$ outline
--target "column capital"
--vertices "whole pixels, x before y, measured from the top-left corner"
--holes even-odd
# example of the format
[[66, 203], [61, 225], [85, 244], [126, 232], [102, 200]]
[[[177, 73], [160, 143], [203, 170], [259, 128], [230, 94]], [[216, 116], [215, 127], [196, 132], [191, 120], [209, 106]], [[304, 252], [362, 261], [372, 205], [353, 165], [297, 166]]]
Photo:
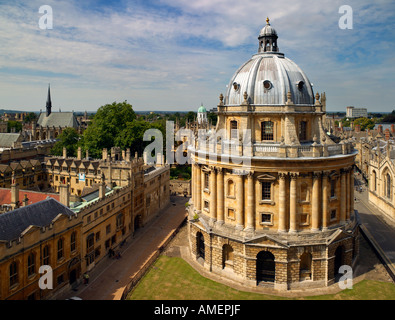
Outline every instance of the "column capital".
[[321, 177], [322, 176], [322, 172], [320, 171], [315, 171], [312, 173], [313, 179], [317, 179]]
[[330, 176], [331, 172], [331, 171], [326, 170], [322, 172], [322, 177], [324, 178], [328, 178]]
[[255, 172], [253, 171], [249, 171], [247, 175], [247, 178], [250, 178], [248, 179], [253, 178]]
[[279, 171], [278, 176], [280, 180], [285, 180], [288, 174], [288, 172], [280, 172]]
[[296, 180], [298, 178], [299, 174], [300, 173], [294, 172], [290, 172], [292, 173], [289, 173], [291, 180]]
[[221, 167], [217, 167], [216, 169], [218, 174], [223, 174], [224, 173], [224, 169]]

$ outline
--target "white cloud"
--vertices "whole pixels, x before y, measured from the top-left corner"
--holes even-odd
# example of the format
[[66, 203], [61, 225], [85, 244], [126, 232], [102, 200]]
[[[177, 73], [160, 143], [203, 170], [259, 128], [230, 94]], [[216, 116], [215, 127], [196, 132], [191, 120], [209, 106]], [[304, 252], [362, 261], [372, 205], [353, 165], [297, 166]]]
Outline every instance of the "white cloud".
[[[160, 9], [156, 10], [139, 5], [133, 1], [122, 2], [122, 10], [115, 6], [90, 10], [87, 6], [81, 7], [77, 1], [46, 1], [54, 9], [54, 30], [38, 30], [38, 9], [42, 2], [34, 0], [23, 5], [19, 2], [0, 5], [0, 37], [2, 45], [0, 52], [0, 71], [9, 70], [0, 82], [0, 108], [16, 107], [37, 108], [45, 99], [45, 87], [48, 82], [52, 82], [53, 94], [63, 109], [69, 108], [94, 110], [104, 103], [126, 99], [138, 109], [152, 108], [157, 109], [166, 108], [184, 110], [198, 107], [202, 101], [211, 108], [218, 102], [218, 94], [223, 92], [233, 72], [257, 50], [257, 37], [268, 15], [279, 36], [279, 49], [304, 69], [317, 90], [327, 92], [328, 104], [332, 101], [334, 110], [345, 108], [351, 99], [356, 104], [367, 103], [371, 106], [378, 101], [381, 109], [388, 107], [391, 112], [390, 99], [384, 96], [393, 83], [394, 64], [390, 54], [394, 48], [393, 24], [379, 26], [388, 37], [374, 39], [381, 60], [375, 61], [371, 58], [376, 54], [367, 38], [372, 31], [376, 32], [378, 23], [391, 21], [391, 2], [383, 1], [374, 4], [352, 1], [355, 29], [346, 31], [338, 28], [337, 23], [340, 16], [337, 10], [344, 1], [292, 1], [288, 0], [272, 1], [203, 0], [199, 1], [173, 0], [162, 0]], [[370, 84], [374, 91], [368, 94], [361, 86]], [[19, 96], [20, 88], [29, 93], [28, 97]], [[343, 54], [349, 54], [356, 58], [344, 59]], [[174, 11], [164, 10], [165, 6], [172, 7]], [[369, 57], [365, 67], [362, 62]]]

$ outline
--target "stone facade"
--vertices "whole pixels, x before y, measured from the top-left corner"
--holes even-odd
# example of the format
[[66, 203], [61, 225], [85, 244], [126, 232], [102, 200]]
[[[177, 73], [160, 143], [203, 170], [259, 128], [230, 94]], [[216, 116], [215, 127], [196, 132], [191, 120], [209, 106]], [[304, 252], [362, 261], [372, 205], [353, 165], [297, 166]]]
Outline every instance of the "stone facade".
[[[333, 283], [341, 265], [345, 264], [354, 265], [358, 251], [358, 222], [354, 208], [354, 163], [357, 154], [349, 137], [342, 137], [339, 144], [327, 134], [325, 115], [326, 96], [314, 95], [308, 79], [292, 61], [283, 62], [284, 55], [278, 52], [277, 46], [275, 51], [261, 51], [239, 69], [231, 80], [225, 98], [221, 93], [218, 108], [218, 120], [216, 131], [207, 133], [206, 137], [195, 142], [189, 149], [192, 161], [192, 198], [190, 202], [189, 238], [191, 254], [209, 271], [254, 286], [271, 286], [281, 291], [295, 288], [328, 286]], [[287, 95], [277, 91], [277, 87], [289, 87]], [[261, 32], [262, 38], [271, 37], [271, 32]], [[255, 87], [249, 84], [255, 81]]]

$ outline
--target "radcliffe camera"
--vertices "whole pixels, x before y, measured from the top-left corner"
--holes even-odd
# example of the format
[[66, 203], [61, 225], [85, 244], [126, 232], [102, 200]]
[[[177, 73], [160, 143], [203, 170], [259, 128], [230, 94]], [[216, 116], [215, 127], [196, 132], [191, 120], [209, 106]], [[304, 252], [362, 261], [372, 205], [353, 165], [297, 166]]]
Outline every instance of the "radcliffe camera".
[[[73, 300], [89, 313], [106, 309], [123, 316], [138, 313], [144, 318], [247, 318], [274, 309], [294, 317], [296, 309], [285, 305], [292, 300], [395, 300], [395, 108], [393, 101], [395, 35], [392, 27], [394, 7], [389, 1], [348, 3], [287, 1], [142, 1], [13, 1], [0, 3], [1, 76], [0, 107], [0, 301], [44, 300], [50, 302]], [[76, 308], [60, 308], [65, 317], [75, 317]], [[122, 301], [122, 305], [106, 306], [100, 301]], [[97, 306], [85, 308], [84, 301], [98, 301]], [[33, 301], [26, 310], [37, 306], [43, 314], [42, 306]], [[363, 307], [349, 306], [354, 315]], [[273, 300], [281, 300], [281, 306], [274, 306]]]

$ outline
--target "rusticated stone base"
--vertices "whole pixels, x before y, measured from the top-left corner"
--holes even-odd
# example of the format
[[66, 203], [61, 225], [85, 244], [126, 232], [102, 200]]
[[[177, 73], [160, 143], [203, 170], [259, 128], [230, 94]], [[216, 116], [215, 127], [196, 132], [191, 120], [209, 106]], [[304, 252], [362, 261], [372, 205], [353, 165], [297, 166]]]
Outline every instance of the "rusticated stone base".
[[205, 216], [201, 215], [200, 220], [190, 220], [188, 226], [190, 252], [192, 257], [199, 261], [203, 268], [224, 278], [236, 281], [252, 287], [257, 286], [270, 287], [280, 291], [284, 290], [325, 287], [334, 283], [338, 268], [342, 265], [353, 266], [359, 251], [359, 229], [355, 219], [343, 227], [324, 231], [300, 233], [295, 235], [270, 233], [257, 233], [246, 235], [241, 232], [237, 233], [229, 230], [222, 226], [210, 226], [205, 220]]

